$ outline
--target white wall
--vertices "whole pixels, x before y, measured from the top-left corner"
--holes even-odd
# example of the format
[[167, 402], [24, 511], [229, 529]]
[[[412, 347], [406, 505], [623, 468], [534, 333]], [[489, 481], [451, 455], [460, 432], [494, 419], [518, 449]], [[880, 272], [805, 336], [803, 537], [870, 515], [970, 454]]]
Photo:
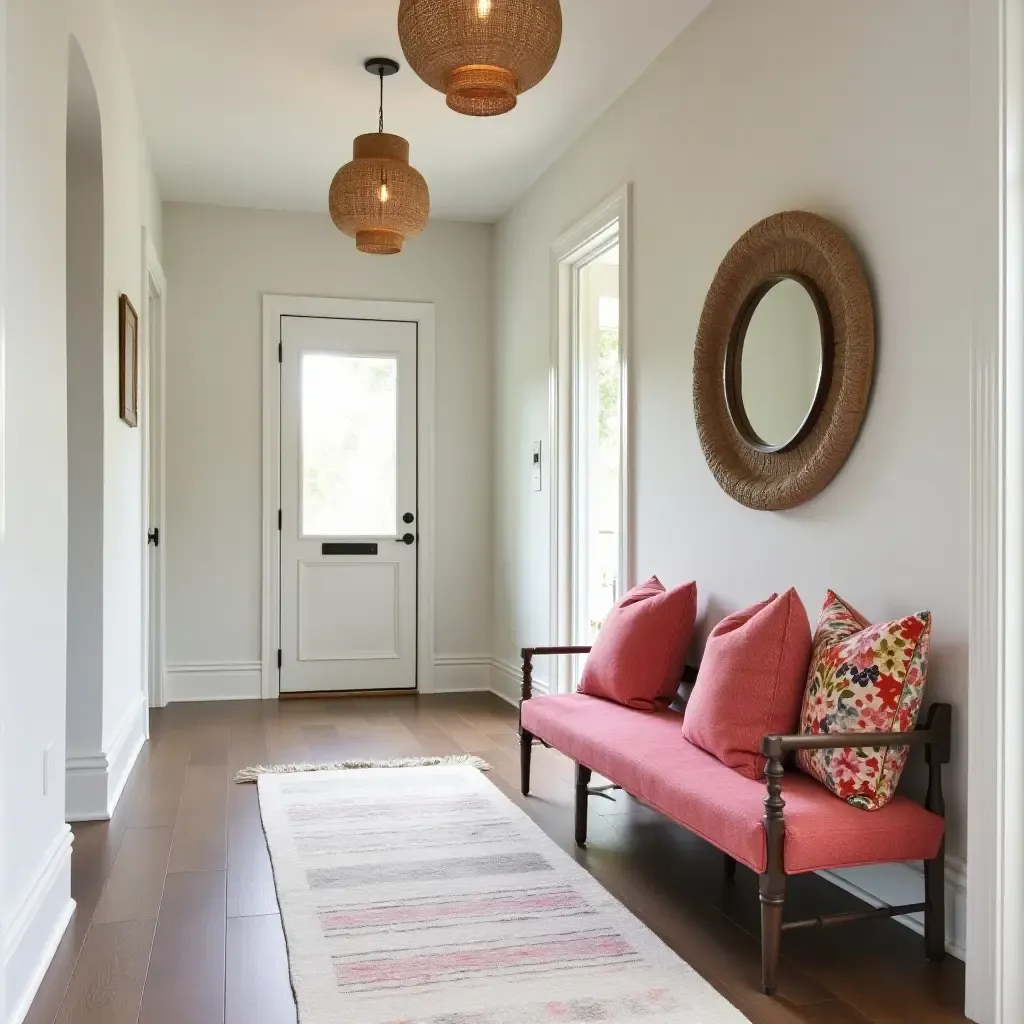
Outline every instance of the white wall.
[[436, 651], [439, 658], [481, 656], [464, 676], [487, 686], [486, 660], [490, 653], [492, 381], [491, 343], [492, 227], [472, 224], [434, 223], [398, 257], [366, 257], [322, 215], [278, 213], [168, 203], [165, 207], [165, 268], [168, 278], [166, 527], [168, 691], [172, 700], [181, 671], [202, 672], [209, 697], [217, 696], [226, 673], [253, 675], [261, 655], [262, 293], [434, 302], [436, 306]]
[[[969, 89], [967, 1], [717, 0], [547, 173], [500, 223], [496, 243], [496, 348], [495, 637], [499, 659], [514, 662], [516, 647], [554, 639], [549, 636], [549, 480], [539, 495], [530, 490], [526, 454], [532, 441], [549, 437], [550, 243], [624, 181], [634, 182], [634, 521], [638, 579], [657, 571], [667, 582], [698, 579], [705, 634], [726, 612], [796, 584], [813, 620], [828, 586], [878, 620], [930, 607], [936, 625], [928, 695], [954, 702], [957, 712], [954, 762], [949, 773], [950, 851], [955, 859], [965, 853], [968, 596], [969, 379], [968, 146]], [[863, 433], [845, 469], [823, 494], [804, 507], [778, 515], [749, 511], [719, 490], [703, 459], [694, 424], [691, 383], [693, 343], [705, 294], [730, 244], [761, 217], [793, 207], [825, 214], [847, 230], [862, 253], [876, 295], [878, 323], [878, 373]]]
[[[11, 102], [7, 108], [8, 248], [18, 256], [9, 263], [7, 281], [4, 496], [6, 511], [0, 615], [3, 631], [0, 697], [6, 729], [3, 755], [2, 908], [7, 924], [4, 949], [7, 1020], [17, 1019], [38, 982], [70, 912], [69, 833], [65, 824], [65, 713], [67, 560], [67, 459], [65, 249], [65, 144], [69, 31], [75, 31], [97, 88], [103, 125], [106, 247], [104, 327], [105, 501], [124, 500], [125, 511], [105, 526], [105, 620], [113, 623], [104, 639], [104, 660], [112, 675], [104, 690], [104, 755], [113, 752], [111, 723], [123, 721], [142, 688], [138, 595], [141, 589], [141, 494], [132, 487], [139, 474], [138, 431], [117, 430], [117, 295], [122, 290], [137, 298], [141, 285], [141, 233], [144, 222], [159, 233], [159, 209], [125, 59], [107, 0], [79, 3], [9, 0], [5, 69]], [[48, 791], [43, 792], [43, 759], [49, 749]]]

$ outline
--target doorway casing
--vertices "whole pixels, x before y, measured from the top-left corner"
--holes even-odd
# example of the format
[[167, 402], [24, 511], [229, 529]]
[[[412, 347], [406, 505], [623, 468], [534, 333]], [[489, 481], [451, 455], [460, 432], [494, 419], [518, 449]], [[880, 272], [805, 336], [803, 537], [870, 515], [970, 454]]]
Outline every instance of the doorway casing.
[[433, 304], [405, 302], [273, 295], [263, 295], [263, 453], [261, 687], [262, 699], [276, 699], [281, 695], [277, 656], [280, 645], [280, 534], [278, 529], [281, 487], [281, 415], [279, 350], [282, 316], [361, 320], [389, 320], [417, 324], [417, 406], [418, 428], [417, 455], [417, 503], [419, 508], [417, 610], [417, 692], [430, 694], [434, 688], [435, 468], [435, 310]]
[[[632, 406], [629, 373], [631, 354], [631, 281], [630, 186], [626, 183], [583, 219], [558, 238], [551, 246], [552, 323], [549, 384], [549, 436], [551, 440], [548, 483], [550, 490], [550, 634], [553, 645], [571, 643], [574, 581], [574, 502], [575, 480], [573, 444], [576, 403], [574, 361], [578, 322], [575, 297], [577, 269], [608, 246], [610, 238], [618, 239], [619, 255], [620, 466], [620, 581], [623, 594], [634, 585], [634, 545], [631, 517], [633, 494], [631, 447]], [[567, 692], [571, 667], [566, 659], [558, 659], [560, 663], [552, 666], [552, 678], [546, 681], [552, 692]]]
[[[165, 520], [165, 355], [167, 281], [151, 233], [143, 227], [143, 265], [141, 330], [142, 442], [143, 458], [142, 519], [146, 532], [160, 530]], [[148, 544], [143, 560], [142, 603], [143, 610], [142, 679], [150, 707], [163, 707], [167, 703], [164, 690], [165, 654], [165, 582], [162, 541], [157, 533], [158, 544]]]

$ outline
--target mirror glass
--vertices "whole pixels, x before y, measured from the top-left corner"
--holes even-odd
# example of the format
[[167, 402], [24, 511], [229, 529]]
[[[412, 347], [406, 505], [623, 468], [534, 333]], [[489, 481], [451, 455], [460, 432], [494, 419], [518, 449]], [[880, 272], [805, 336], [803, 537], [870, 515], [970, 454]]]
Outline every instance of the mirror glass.
[[784, 447], [798, 435], [814, 405], [822, 375], [823, 341], [817, 307], [810, 293], [799, 280], [783, 279], [769, 289], [754, 309], [743, 341], [736, 390], [744, 416], [755, 436], [752, 440], [771, 448]]

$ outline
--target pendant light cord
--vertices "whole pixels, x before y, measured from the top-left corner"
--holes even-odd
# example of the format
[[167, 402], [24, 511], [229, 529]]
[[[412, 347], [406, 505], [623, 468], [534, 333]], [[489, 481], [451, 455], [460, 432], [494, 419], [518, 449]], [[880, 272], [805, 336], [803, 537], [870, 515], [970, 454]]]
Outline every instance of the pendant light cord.
[[384, 128], [383, 98], [384, 94], [384, 71], [382, 67], [379, 72], [380, 84], [380, 95], [379, 118], [379, 133], [384, 134]]

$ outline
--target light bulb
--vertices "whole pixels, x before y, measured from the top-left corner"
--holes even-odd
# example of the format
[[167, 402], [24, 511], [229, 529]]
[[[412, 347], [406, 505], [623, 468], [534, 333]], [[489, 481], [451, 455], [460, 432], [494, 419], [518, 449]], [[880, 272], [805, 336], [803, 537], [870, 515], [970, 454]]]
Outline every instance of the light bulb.
[[388, 187], [386, 182], [383, 182], [380, 187], [379, 194], [380, 201], [383, 203], [387, 202], [389, 198], [389, 192]]
[[484, 19], [488, 17], [491, 11], [492, 4], [492, 0], [478, 0], [477, 5], [478, 18]]

